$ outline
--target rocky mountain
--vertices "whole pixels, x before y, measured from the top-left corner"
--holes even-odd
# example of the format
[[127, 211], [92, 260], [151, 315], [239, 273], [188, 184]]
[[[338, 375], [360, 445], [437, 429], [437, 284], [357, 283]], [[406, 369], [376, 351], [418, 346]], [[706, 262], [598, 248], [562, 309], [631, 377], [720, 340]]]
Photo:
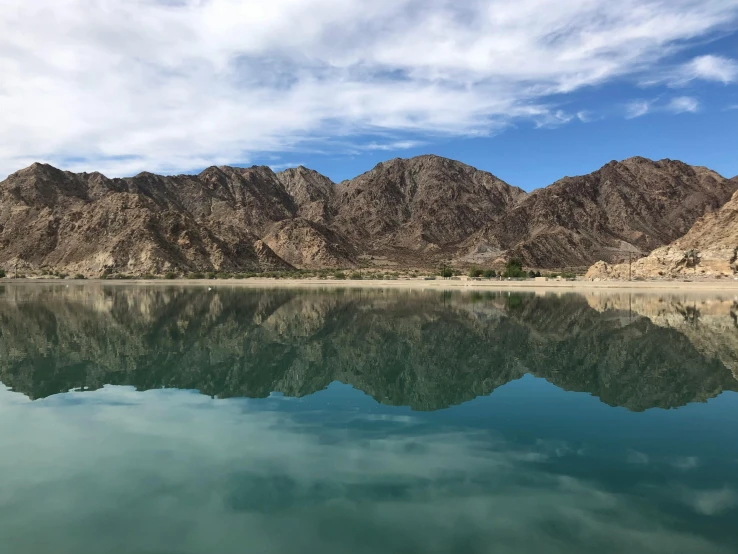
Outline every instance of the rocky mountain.
[[[409, 406], [417, 410], [436, 410], [467, 401], [530, 373], [566, 390], [589, 392], [606, 403], [638, 411], [656, 407], [671, 408], [715, 397], [725, 390], [738, 391], [738, 383], [726, 364], [738, 368], [734, 341], [717, 345], [712, 335], [718, 327], [735, 336], [734, 306], [715, 309], [709, 327], [696, 310], [680, 325], [682, 304], [662, 301], [631, 310], [627, 300], [600, 306], [581, 296], [490, 293], [471, 295], [416, 291], [375, 293], [360, 291], [298, 292], [286, 289], [264, 292], [218, 286], [212, 291], [197, 287], [122, 287], [95, 283], [82, 286], [0, 286], [0, 383], [35, 399], [74, 389], [96, 389], [108, 384], [129, 385], [141, 390], [165, 388], [195, 389], [215, 397], [264, 397], [277, 390], [289, 396], [303, 396], [319, 391], [334, 381], [350, 384], [385, 404]], [[652, 316], [673, 324], [654, 323]]]
[[665, 247], [656, 249], [648, 256], [635, 260], [629, 269], [628, 264], [611, 264], [601, 261], [592, 266], [586, 275], [590, 280], [607, 279], [627, 279], [630, 271], [632, 278], [685, 277], [732, 277], [738, 270], [738, 191], [727, 203], [718, 210], [707, 214], [700, 218], [686, 234]]
[[532, 267], [588, 266], [599, 259], [621, 259], [625, 251], [646, 253], [685, 234], [699, 217], [722, 206], [738, 187], [738, 181], [731, 182], [705, 167], [693, 167], [678, 161], [664, 160], [655, 162], [644, 158], [634, 157], [621, 162], [613, 161], [591, 174], [577, 177], [566, 177], [545, 188], [536, 190], [514, 207], [496, 224], [473, 238], [472, 242], [491, 240], [511, 256], [516, 256]]
[[392, 259], [399, 255], [420, 261], [425, 257], [436, 258], [441, 254], [455, 254], [460, 244], [479, 229], [497, 222], [510, 209], [527, 194], [520, 189], [513, 187], [491, 174], [454, 161], [434, 156], [422, 156], [410, 159], [395, 159], [379, 164], [371, 171], [336, 186], [334, 203], [336, 214], [333, 224], [367, 253]]
[[0, 269], [28, 272], [50, 269], [96, 277], [105, 272], [133, 274], [202, 271], [253, 271], [296, 268], [345, 268], [363, 265], [433, 268], [449, 258], [457, 265], [498, 266], [514, 255], [530, 267], [549, 268], [587, 265], [598, 259], [616, 260], [623, 250], [646, 252], [670, 242], [684, 234], [699, 217], [722, 206], [738, 187], [738, 179], [727, 180], [707, 169], [668, 160], [655, 162], [638, 157], [611, 163], [589, 175], [564, 179], [528, 195], [491, 174], [448, 159], [430, 155], [386, 161], [356, 178], [336, 184], [317, 172], [300, 166], [277, 173], [266, 167], [211, 167], [196, 175], [160, 176], [148, 173], [122, 179], [110, 179], [98, 173], [75, 174], [37, 163], [0, 181]]

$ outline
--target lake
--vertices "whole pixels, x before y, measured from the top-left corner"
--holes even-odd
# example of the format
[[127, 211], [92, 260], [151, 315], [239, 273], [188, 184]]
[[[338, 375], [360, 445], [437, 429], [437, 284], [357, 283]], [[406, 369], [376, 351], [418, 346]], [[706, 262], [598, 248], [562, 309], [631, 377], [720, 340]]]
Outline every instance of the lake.
[[732, 296], [673, 294], [552, 294], [341, 289], [307, 290], [87, 284], [0, 285], [0, 535], [3, 554], [408, 553], [735, 553], [738, 549], [738, 304]]

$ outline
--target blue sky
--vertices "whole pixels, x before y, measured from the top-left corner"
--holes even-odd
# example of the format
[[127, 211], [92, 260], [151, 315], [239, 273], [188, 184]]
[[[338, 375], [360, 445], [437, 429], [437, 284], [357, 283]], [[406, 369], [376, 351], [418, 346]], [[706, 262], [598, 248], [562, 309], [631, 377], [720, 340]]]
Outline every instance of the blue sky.
[[671, 158], [713, 168], [729, 178], [738, 174], [738, 1], [732, 0], [520, 0], [514, 4], [501, 0], [271, 0], [136, 0], [131, 2], [94, 0], [5, 0], [0, 29], [0, 178], [37, 160], [75, 171], [100, 171], [110, 176], [127, 176], [145, 170], [163, 173], [195, 172], [210, 165], [270, 165], [276, 170], [302, 163], [338, 181], [355, 176], [385, 159], [431, 153], [458, 159], [530, 191], [564, 176], [587, 173], [612, 160], [637, 155], [658, 159]]

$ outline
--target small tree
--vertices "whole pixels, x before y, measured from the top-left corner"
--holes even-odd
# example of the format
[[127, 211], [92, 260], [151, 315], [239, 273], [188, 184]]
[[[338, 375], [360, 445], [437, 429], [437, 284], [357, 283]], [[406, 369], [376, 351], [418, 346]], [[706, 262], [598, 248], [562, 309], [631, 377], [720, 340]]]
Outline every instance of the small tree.
[[506, 263], [506, 267], [505, 271], [502, 275], [503, 277], [516, 278], [524, 278], [529, 276], [522, 268], [522, 262], [516, 258], [512, 258]]
[[444, 262], [439, 268], [439, 274], [442, 278], [447, 279], [453, 276], [454, 273], [452, 268], [448, 264]]
[[0, 269], [0, 278], [2, 278], [6, 277], [6, 272], [2, 269]]
[[469, 271], [468, 276], [472, 278], [477, 278], [483, 275], [483, 271], [479, 268], [472, 266]]
[[483, 275], [486, 278], [493, 278], [497, 276], [497, 275], [496, 271], [492, 269], [487, 269], [489, 270], [484, 270]]

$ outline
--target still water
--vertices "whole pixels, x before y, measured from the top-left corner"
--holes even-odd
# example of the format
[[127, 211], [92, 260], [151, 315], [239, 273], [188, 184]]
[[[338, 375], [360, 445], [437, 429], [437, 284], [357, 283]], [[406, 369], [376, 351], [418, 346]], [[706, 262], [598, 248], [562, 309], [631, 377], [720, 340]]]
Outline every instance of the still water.
[[86, 285], [0, 286], [0, 549], [4, 554], [407, 553], [738, 553], [738, 305], [732, 297], [622, 294], [555, 295], [348, 290], [303, 291]]

